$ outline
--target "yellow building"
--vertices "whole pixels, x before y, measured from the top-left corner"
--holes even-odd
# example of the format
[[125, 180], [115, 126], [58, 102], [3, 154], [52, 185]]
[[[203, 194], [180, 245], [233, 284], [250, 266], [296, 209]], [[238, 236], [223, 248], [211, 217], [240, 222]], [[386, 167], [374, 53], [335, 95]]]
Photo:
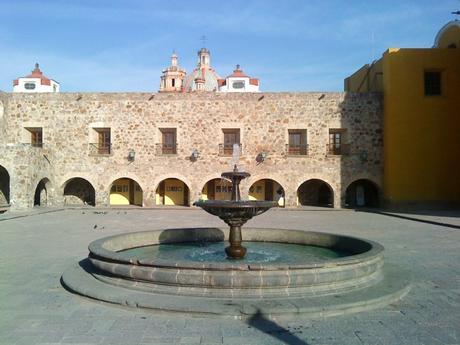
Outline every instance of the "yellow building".
[[383, 197], [387, 206], [455, 206], [460, 205], [460, 21], [451, 21], [438, 32], [433, 48], [421, 49], [389, 48], [383, 55], [381, 59], [363, 67], [345, 80], [345, 91], [354, 92], [383, 92], [384, 120], [384, 186]]
[[169, 178], [162, 181], [159, 185], [156, 191], [156, 205], [167, 205], [171, 206], [175, 205], [184, 206], [189, 206], [189, 189], [187, 185], [179, 179], [173, 178]]
[[142, 190], [138, 183], [131, 179], [127, 178], [121, 178], [113, 181], [110, 191], [110, 205], [132, 205], [143, 206], [143, 195]]

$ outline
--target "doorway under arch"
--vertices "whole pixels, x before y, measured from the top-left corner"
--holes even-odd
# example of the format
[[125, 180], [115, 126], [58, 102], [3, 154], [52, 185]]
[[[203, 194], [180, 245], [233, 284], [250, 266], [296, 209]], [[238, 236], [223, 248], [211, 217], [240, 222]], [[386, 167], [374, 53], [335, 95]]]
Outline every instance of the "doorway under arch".
[[312, 179], [306, 181], [300, 185], [297, 191], [298, 203], [300, 205], [318, 206], [325, 207], [333, 207], [334, 203], [334, 195], [331, 186], [324, 181], [319, 179]]
[[44, 178], [42, 179], [41, 179], [37, 186], [35, 190], [34, 197], [34, 206], [48, 206], [49, 202], [48, 196], [48, 192], [50, 188], [50, 181], [48, 178]]
[[189, 188], [184, 182], [176, 178], [168, 178], [161, 181], [158, 186], [156, 190], [156, 205], [172, 205], [189, 206], [189, 194], [190, 196]]
[[262, 179], [253, 183], [249, 189], [249, 200], [258, 200], [273, 201], [277, 201], [280, 207], [285, 207], [285, 193], [284, 189], [277, 181], [270, 179]]
[[4, 167], [0, 165], [0, 205], [9, 205], [10, 201], [10, 176], [8, 172]]
[[143, 191], [139, 184], [135, 180], [128, 178], [120, 178], [112, 182], [110, 189], [110, 206], [121, 205], [130, 205], [143, 206]]
[[216, 179], [209, 180], [204, 186], [201, 193], [201, 200], [231, 200], [232, 184], [229, 180], [221, 178], [214, 178]]
[[91, 183], [85, 179], [78, 177], [69, 179], [65, 184], [64, 191], [64, 205], [88, 205], [95, 206], [95, 190]]
[[361, 207], [379, 207], [380, 204], [379, 199], [379, 189], [375, 183], [369, 180], [365, 179], [360, 179], [351, 183], [346, 189], [345, 202], [346, 207], [352, 207], [350, 208]]

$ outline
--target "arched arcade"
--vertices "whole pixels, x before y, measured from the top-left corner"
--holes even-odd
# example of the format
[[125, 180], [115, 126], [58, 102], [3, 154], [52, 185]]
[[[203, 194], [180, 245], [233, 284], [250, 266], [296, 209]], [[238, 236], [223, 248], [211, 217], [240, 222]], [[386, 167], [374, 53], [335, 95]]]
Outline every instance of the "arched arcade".
[[297, 196], [298, 204], [303, 206], [307, 205], [311, 206], [334, 207], [334, 195], [332, 187], [324, 181], [319, 179], [311, 179], [306, 181], [300, 185], [297, 191]]

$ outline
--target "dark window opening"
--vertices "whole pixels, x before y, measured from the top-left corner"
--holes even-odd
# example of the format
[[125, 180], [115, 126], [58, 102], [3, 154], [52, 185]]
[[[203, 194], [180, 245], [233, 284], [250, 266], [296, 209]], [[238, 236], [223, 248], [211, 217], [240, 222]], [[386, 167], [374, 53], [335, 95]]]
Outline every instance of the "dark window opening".
[[426, 71], [424, 74], [424, 83], [425, 95], [430, 96], [442, 95], [441, 94], [441, 72], [431, 71]]

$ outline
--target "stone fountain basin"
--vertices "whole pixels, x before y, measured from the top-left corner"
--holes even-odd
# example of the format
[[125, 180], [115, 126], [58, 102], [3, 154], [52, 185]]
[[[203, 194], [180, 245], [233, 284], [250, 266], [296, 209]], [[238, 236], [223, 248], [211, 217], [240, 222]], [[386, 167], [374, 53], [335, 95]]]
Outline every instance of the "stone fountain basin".
[[278, 206], [278, 203], [274, 201], [244, 201], [222, 200], [201, 200], [195, 202], [194, 205], [200, 207], [207, 212], [222, 219], [241, 219], [245, 221], [250, 219], [267, 211], [271, 208]]
[[298, 264], [294, 263], [244, 264], [232, 260], [224, 263], [141, 259], [123, 256], [119, 252], [127, 249], [151, 245], [190, 242], [203, 242], [224, 241], [228, 236], [228, 229], [210, 228], [189, 228], [187, 229], [171, 229], [140, 232], [117, 235], [96, 240], [89, 245], [89, 260], [98, 270], [94, 277], [107, 283], [132, 289], [184, 295], [215, 297], [273, 297], [303, 295], [326, 295], [368, 287], [379, 282], [382, 278], [383, 254], [384, 249], [380, 244], [367, 240], [335, 234], [297, 230], [265, 229], [246, 228], [244, 232], [244, 241], [288, 243], [333, 248], [350, 254], [344, 257]]

